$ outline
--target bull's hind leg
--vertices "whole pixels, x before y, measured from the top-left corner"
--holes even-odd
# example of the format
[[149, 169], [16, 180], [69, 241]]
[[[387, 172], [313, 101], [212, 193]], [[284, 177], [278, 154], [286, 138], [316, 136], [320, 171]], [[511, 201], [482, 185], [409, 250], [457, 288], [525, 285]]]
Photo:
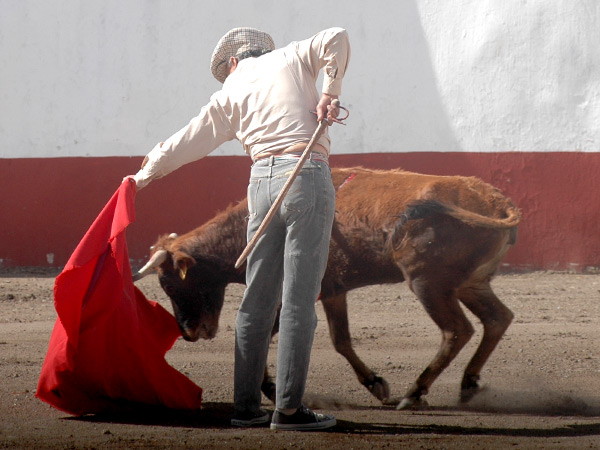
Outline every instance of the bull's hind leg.
[[427, 367], [419, 376], [398, 405], [396, 409], [408, 409], [419, 405], [422, 396], [427, 394], [430, 387], [437, 378], [456, 356], [473, 335], [474, 330], [461, 308], [456, 297], [453, 289], [442, 289], [434, 284], [418, 280], [411, 281], [411, 288], [423, 305], [430, 316], [440, 329], [442, 333], [442, 341], [439, 351]]
[[458, 295], [463, 304], [476, 316], [482, 321], [484, 331], [483, 338], [474, 355], [466, 367], [461, 385], [461, 401], [465, 402], [469, 400], [478, 392], [480, 373], [482, 368], [512, 322], [513, 314], [497, 297], [493, 292], [487, 280], [478, 284], [474, 284], [461, 288]]
[[389, 385], [384, 379], [380, 377], [362, 362], [355, 352], [352, 346], [349, 327], [347, 308], [346, 292], [332, 297], [322, 298], [322, 302], [328, 322], [330, 335], [335, 349], [339, 353], [346, 358], [353, 368], [359, 381], [377, 398], [382, 402], [386, 403], [390, 395]]

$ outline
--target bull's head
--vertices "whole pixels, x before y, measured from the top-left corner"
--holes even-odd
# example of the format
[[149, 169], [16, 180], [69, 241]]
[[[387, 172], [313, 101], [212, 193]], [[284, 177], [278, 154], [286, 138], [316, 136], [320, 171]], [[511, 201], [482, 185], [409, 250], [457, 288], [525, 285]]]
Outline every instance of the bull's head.
[[198, 261], [183, 250], [172, 244], [177, 235], [170, 235], [167, 241], [163, 239], [152, 249], [153, 253], [149, 262], [133, 277], [137, 280], [157, 269], [159, 279], [161, 286], [170, 299], [177, 323], [185, 340], [194, 341], [214, 338], [217, 332], [219, 319], [224, 300], [225, 290], [227, 283], [211, 261]]

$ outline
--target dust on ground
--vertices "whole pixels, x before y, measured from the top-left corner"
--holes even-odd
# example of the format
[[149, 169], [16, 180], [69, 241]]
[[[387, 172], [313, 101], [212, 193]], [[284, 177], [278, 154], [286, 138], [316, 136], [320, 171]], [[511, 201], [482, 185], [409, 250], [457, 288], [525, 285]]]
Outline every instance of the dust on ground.
[[[427, 397], [428, 407], [417, 411], [398, 411], [377, 401], [358, 382], [348, 363], [332, 347], [322, 306], [317, 305], [318, 321], [305, 401], [311, 407], [335, 414], [339, 424], [329, 432], [272, 432], [268, 428], [238, 429], [228, 425], [232, 410], [234, 319], [244, 286], [229, 285], [219, 332], [215, 340], [189, 343], [180, 339], [167, 354], [167, 361], [204, 389], [204, 408], [199, 412], [149, 411], [121, 415], [70, 417], [35, 398], [35, 389], [56, 315], [53, 305], [54, 272], [28, 269], [0, 273], [0, 428], [0, 448], [213, 448], [222, 449], [245, 448], [281, 449], [316, 448], [339, 449], [418, 448], [427, 449], [600, 448], [600, 276], [545, 272], [499, 275], [492, 284], [497, 295], [515, 312], [515, 319], [481, 374], [485, 389], [466, 406], [457, 402], [462, 372], [481, 337], [481, 325], [467, 312], [477, 331], [471, 341], [433, 385]], [[353, 343], [359, 356], [389, 382], [394, 397], [401, 396], [437, 351], [441, 335], [405, 284], [374, 286], [354, 291], [349, 295], [349, 314]], [[155, 277], [149, 277], [137, 283], [146, 296], [172, 310]], [[276, 351], [271, 351], [269, 363], [273, 371]], [[273, 409], [265, 399], [264, 406]]]

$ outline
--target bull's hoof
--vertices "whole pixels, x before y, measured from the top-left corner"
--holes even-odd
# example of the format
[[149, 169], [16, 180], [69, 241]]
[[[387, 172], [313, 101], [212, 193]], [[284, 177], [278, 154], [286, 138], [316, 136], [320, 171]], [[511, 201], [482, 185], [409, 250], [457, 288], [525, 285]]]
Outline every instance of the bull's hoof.
[[481, 391], [479, 384], [479, 375], [473, 375], [471, 376], [465, 376], [461, 384], [460, 401], [462, 403], [466, 403], [470, 401], [473, 397]]
[[396, 410], [418, 410], [427, 409], [428, 405], [427, 401], [421, 398], [409, 397], [404, 397], [399, 403], [396, 408]]
[[461, 389], [460, 396], [460, 403], [466, 403], [470, 401], [474, 397], [486, 389], [485, 386], [481, 386], [477, 385], [477, 386], [464, 389]]
[[371, 382], [366, 386], [370, 393], [374, 396], [384, 404], [389, 400], [390, 394], [390, 390], [389, 385], [386, 380], [379, 376], [375, 376]]

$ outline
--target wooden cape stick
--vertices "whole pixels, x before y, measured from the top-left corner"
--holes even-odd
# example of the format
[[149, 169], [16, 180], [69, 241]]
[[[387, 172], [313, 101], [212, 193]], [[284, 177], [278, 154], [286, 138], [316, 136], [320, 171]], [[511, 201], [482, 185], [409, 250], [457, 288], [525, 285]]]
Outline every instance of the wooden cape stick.
[[285, 196], [289, 190], [293, 182], [301, 170], [305, 162], [309, 157], [315, 142], [316, 143], [328, 125], [327, 119], [325, 117], [319, 124], [311, 139], [303, 152], [292, 173], [284, 185], [282, 189], [256, 232], [245, 248], [235, 264], [236, 269], [240, 267], [245, 261], [248, 256], [255, 246], [257, 241], [264, 233], [282, 203]]

